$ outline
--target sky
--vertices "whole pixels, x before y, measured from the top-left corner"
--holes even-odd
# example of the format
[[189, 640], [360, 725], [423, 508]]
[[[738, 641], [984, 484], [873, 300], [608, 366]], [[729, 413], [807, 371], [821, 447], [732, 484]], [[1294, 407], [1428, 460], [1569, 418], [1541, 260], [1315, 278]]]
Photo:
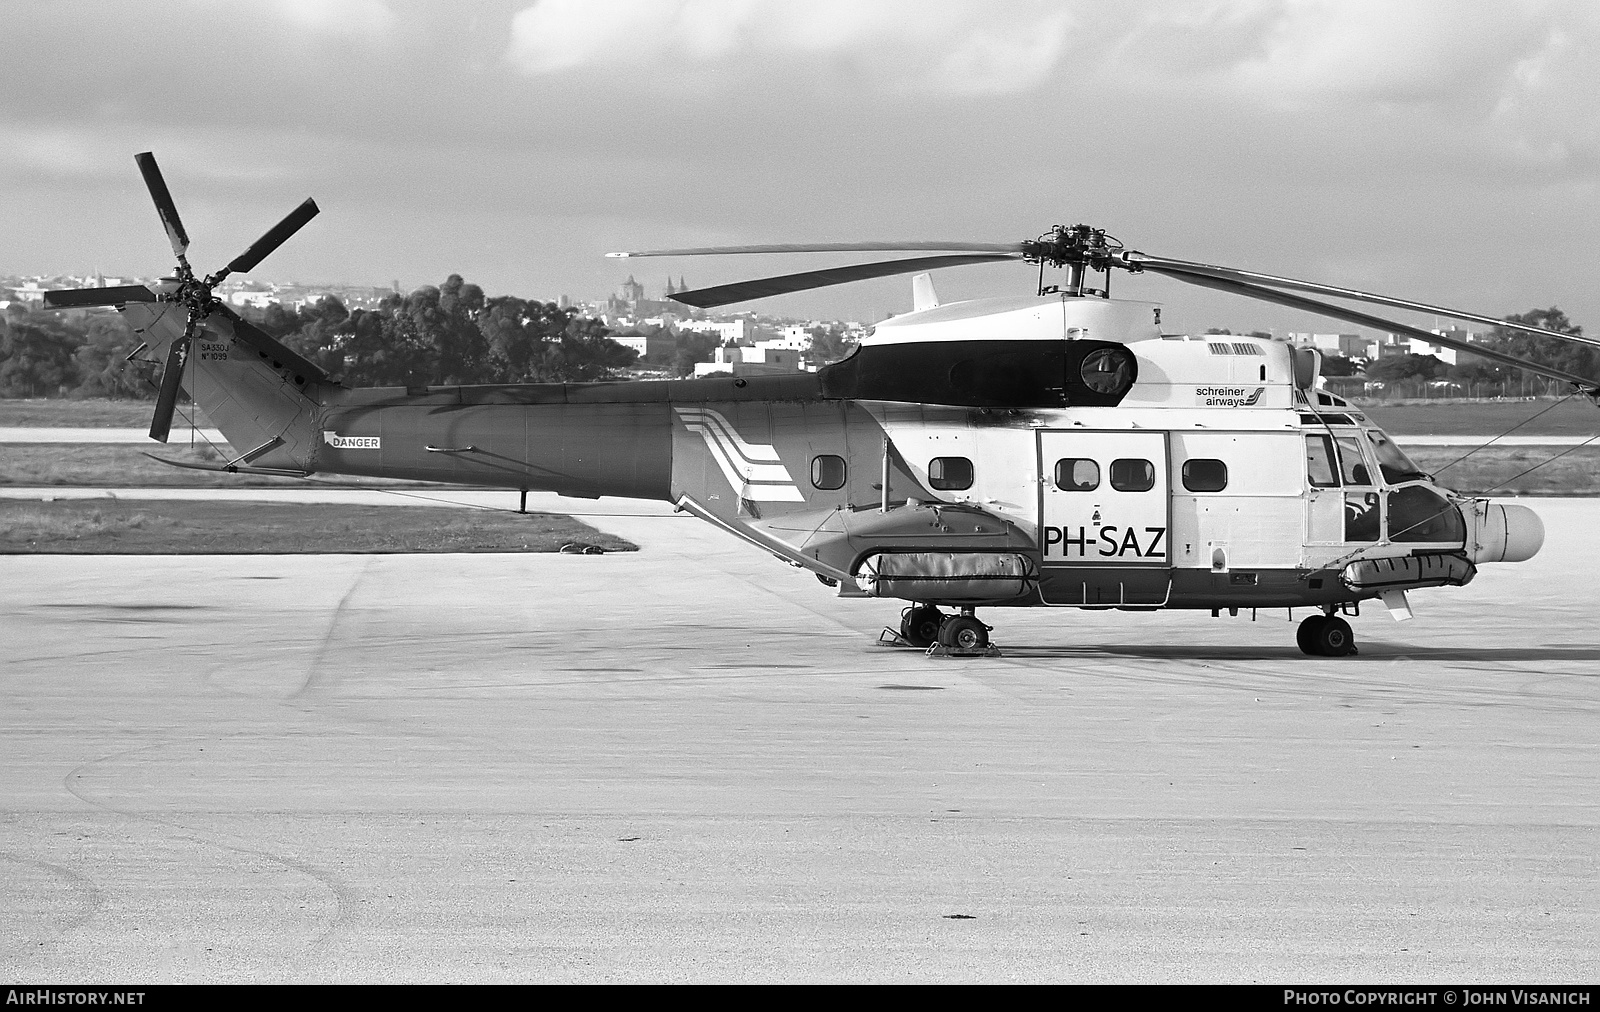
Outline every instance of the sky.
[[[520, 0], [440, 3], [399, 0], [117, 0], [101, 3], [0, 0], [0, 273], [162, 274], [172, 257], [132, 156], [154, 150], [191, 236], [195, 268], [214, 271], [309, 195], [323, 213], [252, 273], [258, 280], [423, 286], [457, 272], [494, 294], [583, 299], [608, 295], [632, 272], [655, 296], [671, 273], [696, 287], [831, 265], [838, 255], [608, 261], [606, 250], [713, 244], [912, 239], [1020, 241], [1060, 224], [1091, 223], [1144, 252], [1305, 278], [1499, 316], [1556, 304], [1592, 333], [1600, 326], [1600, 5], [1586, 0], [1190, 0], [1140, 3], [913, 0]], [[1113, 294], [1163, 302], [1166, 329], [1351, 330], [1346, 326], [1157, 278], [1117, 276]], [[875, 320], [911, 308], [908, 277], [766, 299], [748, 308], [803, 317]], [[1037, 270], [1004, 263], [943, 270], [933, 276], [942, 301], [1032, 292]]]

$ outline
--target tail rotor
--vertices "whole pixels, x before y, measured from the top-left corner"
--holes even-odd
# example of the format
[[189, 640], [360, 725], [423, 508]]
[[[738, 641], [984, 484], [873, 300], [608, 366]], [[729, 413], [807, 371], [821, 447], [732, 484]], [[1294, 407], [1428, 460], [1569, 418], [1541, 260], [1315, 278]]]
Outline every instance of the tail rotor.
[[[212, 313], [219, 312], [233, 316], [212, 293], [216, 285], [233, 273], [248, 272], [270, 255], [320, 212], [314, 200], [307, 199], [215, 274], [198, 278], [186, 258], [190, 240], [153, 152], [142, 152], [134, 158], [150, 194], [177, 261], [177, 270], [155, 291], [140, 285], [93, 289], [70, 289], [45, 293], [46, 308], [77, 308], [95, 306], [123, 306], [131, 302], [181, 303], [188, 312], [183, 334], [172, 341], [168, 348], [149, 434], [155, 440], [166, 443], [194, 338]], [[250, 340], [250, 331], [236, 318], [235, 335]]]

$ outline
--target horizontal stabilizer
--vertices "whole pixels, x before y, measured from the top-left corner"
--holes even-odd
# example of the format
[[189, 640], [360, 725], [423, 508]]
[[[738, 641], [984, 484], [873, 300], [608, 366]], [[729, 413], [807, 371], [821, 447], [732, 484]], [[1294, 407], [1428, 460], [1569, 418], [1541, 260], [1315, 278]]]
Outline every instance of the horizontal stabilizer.
[[178, 468], [204, 471], [302, 478], [311, 475], [311, 471], [228, 464], [202, 464], [169, 459], [148, 453], [143, 454], [160, 463]]

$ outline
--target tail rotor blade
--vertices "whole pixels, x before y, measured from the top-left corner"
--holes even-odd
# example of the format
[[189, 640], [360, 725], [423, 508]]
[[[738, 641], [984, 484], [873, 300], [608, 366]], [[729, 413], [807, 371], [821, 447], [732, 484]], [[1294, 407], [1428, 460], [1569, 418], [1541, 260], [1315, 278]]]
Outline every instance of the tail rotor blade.
[[156, 302], [155, 294], [141, 285], [92, 288], [55, 290], [44, 293], [44, 307], [49, 309], [123, 305], [130, 302]]
[[161, 381], [149, 435], [154, 440], [165, 443], [168, 438], [181, 382], [183, 378], [195, 322], [192, 318], [183, 336], [173, 341], [170, 347]]
[[190, 242], [170, 193], [152, 152], [136, 154], [136, 161], [157, 209], [175, 254], [182, 261]]
[[236, 272], [248, 272], [263, 260], [319, 213], [319, 209], [314, 200], [309, 198], [227, 265], [219, 277]]

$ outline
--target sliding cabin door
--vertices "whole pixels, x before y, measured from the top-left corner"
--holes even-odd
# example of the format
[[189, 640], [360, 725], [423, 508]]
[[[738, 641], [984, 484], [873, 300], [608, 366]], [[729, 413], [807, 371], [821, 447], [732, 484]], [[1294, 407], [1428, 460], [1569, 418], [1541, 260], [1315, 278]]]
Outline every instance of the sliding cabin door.
[[1149, 605], [1165, 603], [1170, 586], [1170, 462], [1165, 431], [1105, 431], [1073, 429], [1039, 431], [1040, 529], [1043, 571], [1040, 591], [1045, 603], [1088, 606]]

